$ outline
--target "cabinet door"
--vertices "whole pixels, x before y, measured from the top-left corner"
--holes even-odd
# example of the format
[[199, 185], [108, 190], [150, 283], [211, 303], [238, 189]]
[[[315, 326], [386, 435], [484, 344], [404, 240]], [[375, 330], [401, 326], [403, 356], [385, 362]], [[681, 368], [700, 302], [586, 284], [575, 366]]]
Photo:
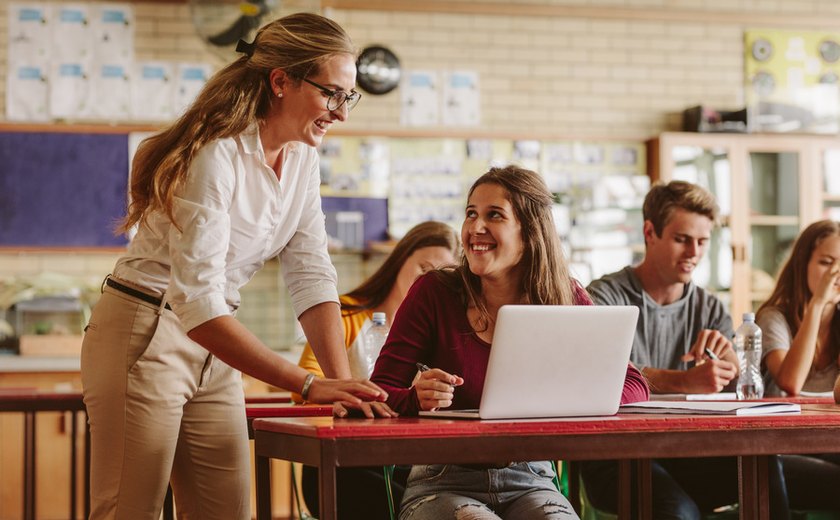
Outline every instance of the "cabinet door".
[[746, 218], [748, 225], [748, 254], [750, 285], [748, 308], [755, 311], [767, 298], [774, 287], [776, 274], [788, 256], [791, 248], [806, 218], [803, 212], [802, 194], [800, 188], [803, 184], [800, 152], [795, 150], [778, 151], [748, 150], [747, 155], [745, 198], [748, 203]]
[[821, 180], [822, 210], [821, 218], [831, 219], [836, 221], [840, 221], [840, 143], [833, 145], [829, 145], [819, 150], [820, 155], [819, 160]]

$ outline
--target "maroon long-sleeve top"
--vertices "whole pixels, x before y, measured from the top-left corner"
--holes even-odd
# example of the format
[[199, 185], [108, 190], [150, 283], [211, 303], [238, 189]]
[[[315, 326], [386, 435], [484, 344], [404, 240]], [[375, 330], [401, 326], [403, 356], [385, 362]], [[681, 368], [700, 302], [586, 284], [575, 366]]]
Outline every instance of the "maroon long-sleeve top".
[[[470, 325], [461, 296], [454, 290], [448, 287], [432, 272], [419, 278], [410, 290], [395, 316], [388, 338], [375, 365], [371, 380], [389, 392], [388, 405], [402, 415], [416, 415], [420, 409], [418, 397], [411, 385], [419, 362], [463, 377], [465, 383], [456, 390], [451, 409], [467, 409], [479, 407], [491, 345], [479, 338]], [[622, 404], [648, 400], [649, 389], [640, 372], [633, 365], [628, 365], [621, 400]], [[583, 288], [575, 283], [574, 292], [576, 305], [593, 305]]]

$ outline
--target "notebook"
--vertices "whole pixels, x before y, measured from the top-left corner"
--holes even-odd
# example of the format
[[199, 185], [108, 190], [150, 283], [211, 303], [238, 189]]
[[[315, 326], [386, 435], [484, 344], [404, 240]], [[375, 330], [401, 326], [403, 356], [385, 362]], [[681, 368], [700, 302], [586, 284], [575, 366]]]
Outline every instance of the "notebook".
[[639, 311], [636, 306], [575, 306], [507, 305], [499, 309], [479, 410], [444, 410], [420, 412], [425, 417], [481, 419], [517, 419], [611, 415], [618, 411]]
[[670, 401], [647, 401], [620, 406], [620, 413], [674, 414], [730, 415], [761, 415], [795, 413], [801, 413], [801, 405], [790, 402], [758, 401], [738, 401], [734, 402], [714, 401], [705, 402], [697, 401], [690, 402]]

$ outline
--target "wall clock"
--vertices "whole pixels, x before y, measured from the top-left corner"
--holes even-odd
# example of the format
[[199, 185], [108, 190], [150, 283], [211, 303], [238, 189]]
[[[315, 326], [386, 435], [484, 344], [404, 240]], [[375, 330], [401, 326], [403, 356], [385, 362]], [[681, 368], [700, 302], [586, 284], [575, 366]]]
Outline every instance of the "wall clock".
[[369, 46], [362, 51], [356, 63], [358, 72], [357, 81], [360, 87], [366, 92], [376, 95], [386, 94], [398, 86], [401, 74], [401, 70], [399, 60], [393, 52], [383, 46]]

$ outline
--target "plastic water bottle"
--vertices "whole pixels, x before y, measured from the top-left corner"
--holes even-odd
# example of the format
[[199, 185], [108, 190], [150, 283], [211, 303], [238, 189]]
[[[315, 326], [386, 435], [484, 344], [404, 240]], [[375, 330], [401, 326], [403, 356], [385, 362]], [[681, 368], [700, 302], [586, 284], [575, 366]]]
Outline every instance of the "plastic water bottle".
[[735, 331], [734, 346], [740, 365], [740, 374], [737, 382], [736, 395], [739, 400], [759, 399], [763, 397], [764, 387], [760, 368], [762, 351], [762, 332], [760, 328], [755, 322], [755, 315], [751, 313], [743, 313], [743, 324]]
[[372, 373], [375, 363], [386, 340], [389, 332], [386, 313], [382, 312], [374, 312], [372, 316], [372, 323], [366, 332], [364, 338], [364, 362], [366, 370], [365, 378], [369, 378]]

